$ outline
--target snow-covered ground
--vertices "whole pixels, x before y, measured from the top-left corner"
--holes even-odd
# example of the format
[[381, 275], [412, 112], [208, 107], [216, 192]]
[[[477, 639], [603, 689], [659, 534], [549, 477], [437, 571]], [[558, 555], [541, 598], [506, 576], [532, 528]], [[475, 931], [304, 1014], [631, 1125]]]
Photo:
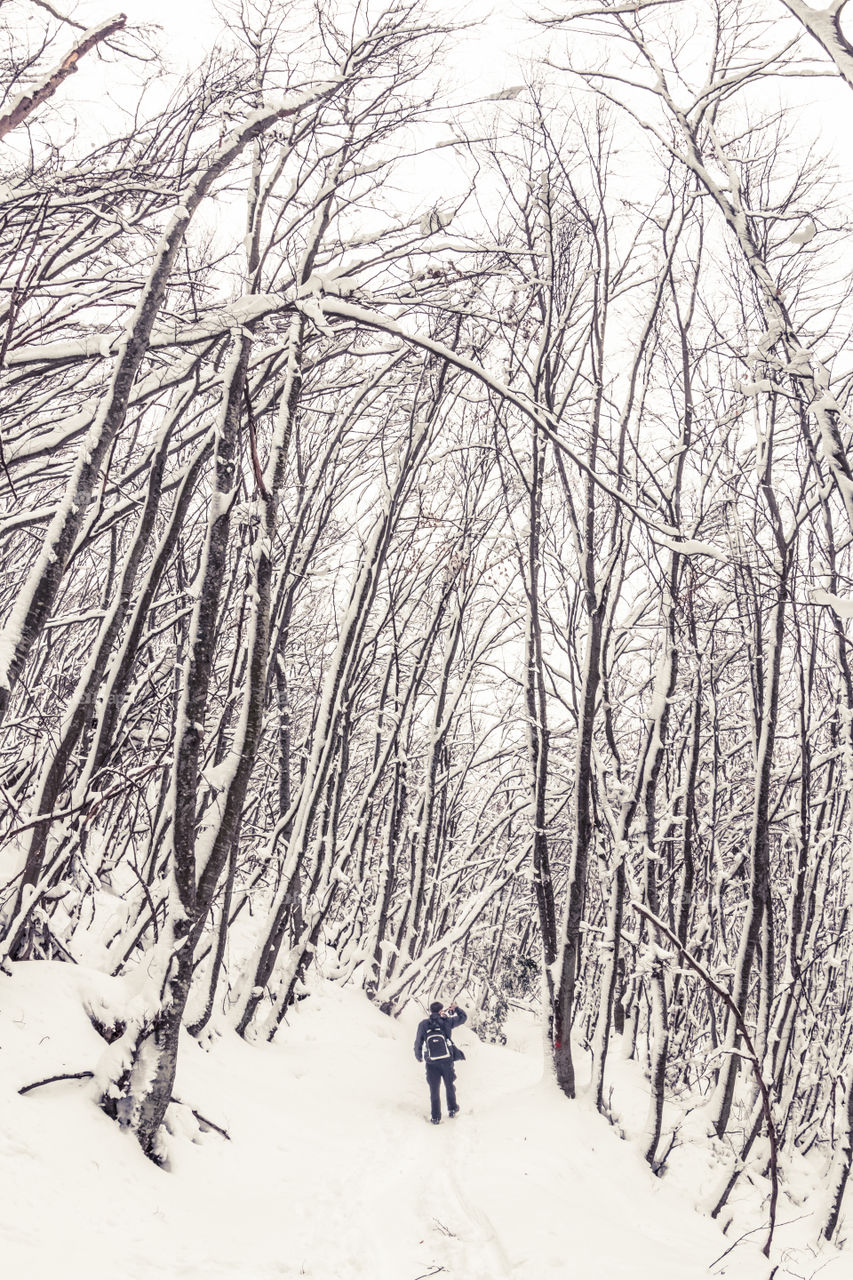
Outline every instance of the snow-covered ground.
[[[12, 980], [0, 977], [0, 1253], [3, 1275], [36, 1280], [220, 1280], [312, 1277], [316, 1280], [419, 1280], [436, 1275], [444, 1280], [699, 1280], [710, 1275], [759, 1280], [769, 1272], [756, 1244], [746, 1241], [735, 1247], [714, 1222], [696, 1212], [679, 1178], [656, 1180], [639, 1157], [584, 1101], [569, 1105], [543, 1076], [536, 1028], [516, 1027], [511, 1049], [482, 1044], [464, 1026], [455, 1035], [468, 1057], [457, 1069], [461, 1116], [430, 1126], [423, 1069], [412, 1057], [416, 1010], [394, 1023], [373, 1009], [359, 992], [316, 980], [314, 994], [301, 1003], [275, 1045], [250, 1046], [233, 1036], [218, 1038], [206, 1051], [187, 1041], [174, 1094], [189, 1106], [171, 1108], [170, 1171], [161, 1171], [143, 1158], [133, 1140], [96, 1109], [89, 1080], [61, 1082], [18, 1096], [19, 1086], [56, 1073], [91, 1070], [104, 1047], [83, 1008], [113, 981], [69, 964], [17, 964]], [[821, 1275], [821, 1280], [850, 1280], [851, 1257], [829, 1251], [819, 1259], [798, 1248], [789, 1253], [778, 1277]], [[228, 1131], [231, 1141], [199, 1129], [190, 1107]]]

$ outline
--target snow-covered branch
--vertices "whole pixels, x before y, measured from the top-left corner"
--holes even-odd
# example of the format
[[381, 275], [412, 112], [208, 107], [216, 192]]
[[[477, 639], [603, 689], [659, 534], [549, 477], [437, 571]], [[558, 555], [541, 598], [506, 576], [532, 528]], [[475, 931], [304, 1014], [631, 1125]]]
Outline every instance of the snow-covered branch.
[[65, 80], [78, 69], [79, 60], [87, 53], [123, 28], [127, 20], [126, 15], [120, 14], [86, 31], [63, 58], [56, 67], [41, 74], [33, 86], [15, 98], [0, 117], [0, 140], [22, 123], [43, 103], [55, 94]]

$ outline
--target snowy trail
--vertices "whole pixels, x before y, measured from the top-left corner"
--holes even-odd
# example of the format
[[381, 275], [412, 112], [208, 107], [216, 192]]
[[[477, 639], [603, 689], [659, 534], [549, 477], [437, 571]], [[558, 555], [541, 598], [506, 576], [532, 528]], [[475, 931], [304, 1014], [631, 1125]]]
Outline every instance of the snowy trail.
[[[582, 1103], [569, 1106], [542, 1077], [536, 1051], [521, 1053], [482, 1044], [463, 1028], [456, 1034], [468, 1057], [457, 1069], [461, 1116], [431, 1127], [423, 1069], [412, 1055], [416, 1011], [402, 1027], [376, 1013], [358, 992], [325, 985], [300, 1005], [276, 1046], [255, 1047], [225, 1036], [207, 1054], [188, 1041], [175, 1094], [230, 1132], [230, 1143], [210, 1133], [200, 1139], [188, 1110], [175, 1111], [169, 1174], [144, 1161], [133, 1141], [94, 1108], [86, 1081], [51, 1085], [21, 1099], [19, 1085], [59, 1071], [90, 1069], [102, 1045], [81, 1009], [81, 992], [98, 977], [67, 965], [28, 965], [6, 984], [0, 1014], [0, 1087], [8, 1100], [0, 1129], [0, 1243], [5, 1273], [43, 1280], [275, 1280], [302, 1277], [325, 1280], [669, 1280], [761, 1280], [767, 1271], [755, 1248], [739, 1247], [713, 1272], [707, 1268], [731, 1243], [679, 1193], [651, 1176], [637, 1153]], [[821, 1272], [822, 1280], [850, 1280], [847, 1258]]]

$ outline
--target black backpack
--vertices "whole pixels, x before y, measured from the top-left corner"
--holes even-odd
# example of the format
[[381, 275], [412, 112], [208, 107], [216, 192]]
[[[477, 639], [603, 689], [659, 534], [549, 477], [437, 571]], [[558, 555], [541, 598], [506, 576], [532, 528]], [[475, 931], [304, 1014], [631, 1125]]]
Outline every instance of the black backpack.
[[436, 1064], [454, 1060], [453, 1046], [451, 1041], [442, 1028], [440, 1023], [431, 1019], [428, 1025], [423, 1044], [423, 1061], [428, 1064]]

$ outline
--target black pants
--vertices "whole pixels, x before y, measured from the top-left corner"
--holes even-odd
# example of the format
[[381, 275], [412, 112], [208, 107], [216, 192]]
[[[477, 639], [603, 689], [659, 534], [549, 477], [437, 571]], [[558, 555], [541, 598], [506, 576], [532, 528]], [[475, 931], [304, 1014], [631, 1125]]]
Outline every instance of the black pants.
[[431, 1118], [435, 1120], [441, 1119], [440, 1081], [444, 1079], [448, 1111], [451, 1112], [457, 1110], [457, 1102], [454, 1082], [455, 1078], [454, 1064], [451, 1060], [443, 1063], [431, 1063], [426, 1065], [426, 1076], [430, 1092]]

